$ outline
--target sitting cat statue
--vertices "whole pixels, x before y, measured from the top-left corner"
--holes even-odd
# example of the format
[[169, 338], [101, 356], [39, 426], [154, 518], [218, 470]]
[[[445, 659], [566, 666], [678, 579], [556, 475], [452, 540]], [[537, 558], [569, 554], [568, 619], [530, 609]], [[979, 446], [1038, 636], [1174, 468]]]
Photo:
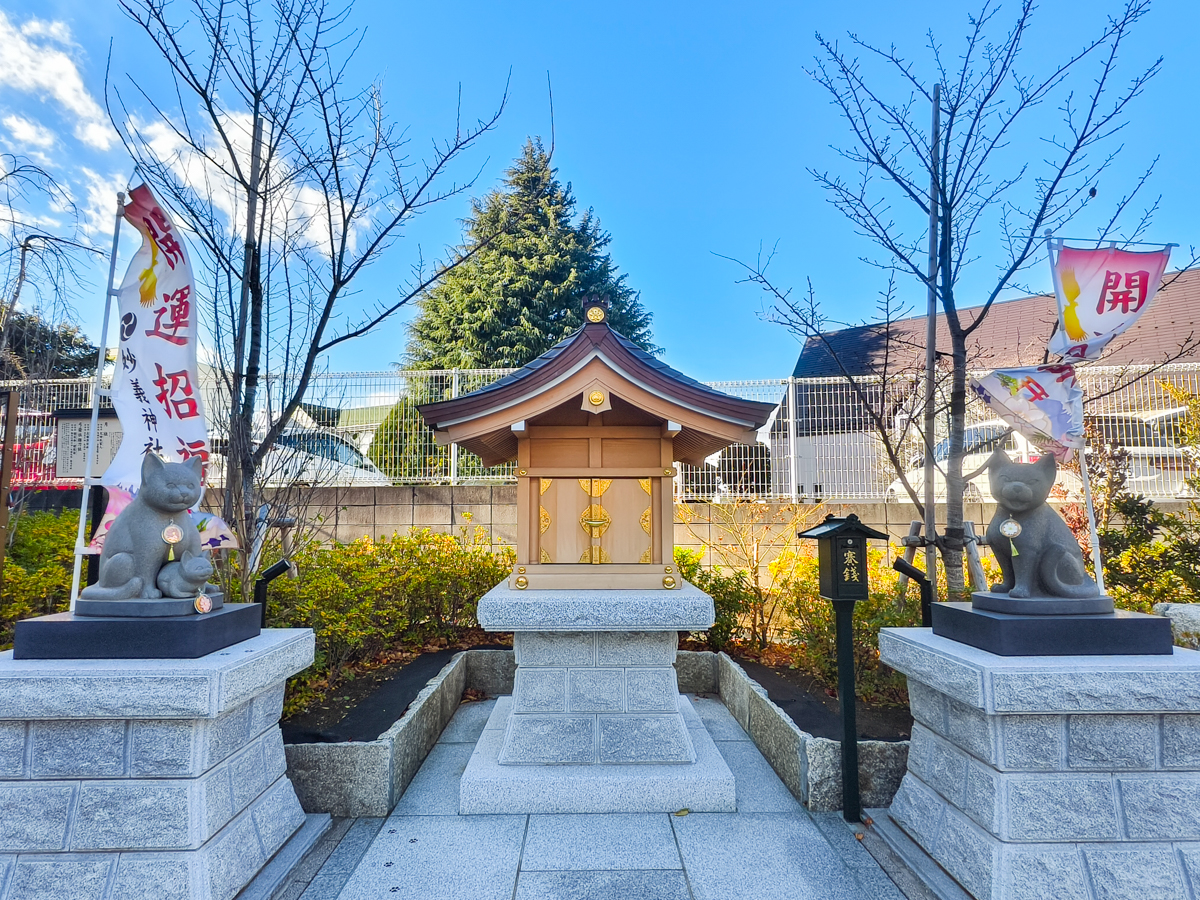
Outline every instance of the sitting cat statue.
[[1087, 573], [1079, 545], [1061, 516], [1045, 503], [1056, 477], [1057, 464], [1053, 454], [1045, 454], [1032, 464], [1015, 463], [1001, 450], [997, 448], [988, 463], [990, 491], [999, 506], [986, 532], [987, 545], [992, 549], [1003, 575], [1003, 581], [991, 587], [992, 592], [1015, 598], [1061, 598], [1082, 600], [1100, 597], [1097, 585]]
[[201, 460], [195, 457], [184, 463], [166, 463], [155, 454], [147, 453], [143, 459], [140, 488], [132, 501], [115, 519], [106, 537], [100, 559], [98, 583], [84, 589], [79, 596], [85, 600], [177, 599], [195, 598], [205, 587], [214, 567], [203, 554], [200, 535], [186, 511], [199, 501], [202, 493]]

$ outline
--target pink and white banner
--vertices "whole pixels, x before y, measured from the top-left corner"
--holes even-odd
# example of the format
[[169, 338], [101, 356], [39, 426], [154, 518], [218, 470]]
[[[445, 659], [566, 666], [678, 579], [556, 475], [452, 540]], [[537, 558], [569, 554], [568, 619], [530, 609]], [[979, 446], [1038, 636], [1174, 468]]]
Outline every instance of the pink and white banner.
[[996, 370], [971, 380], [973, 389], [1004, 421], [1044, 452], [1052, 453], [1062, 462], [1069, 460], [1075, 451], [1084, 446], [1083, 393], [1077, 382], [1074, 368], [1068, 364]]
[[[192, 269], [182, 237], [147, 185], [132, 189], [123, 218], [142, 234], [142, 244], [132, 260], [118, 292], [119, 348], [111, 397], [123, 430], [122, 444], [101, 480], [109, 492], [109, 504], [92, 544], [100, 546], [112, 520], [139, 489], [143, 456], [154, 452], [166, 460], [180, 462], [199, 456], [207, 467], [209, 448], [197, 366], [197, 316]], [[194, 510], [193, 517], [207, 547], [236, 545], [221, 519]]]
[[1059, 326], [1048, 345], [1051, 352], [1063, 358], [1086, 360], [1098, 360], [1112, 340], [1133, 325], [1152, 301], [1160, 285], [1169, 260], [1170, 247], [1148, 252], [1139, 252], [1109, 248], [1089, 250], [1064, 247], [1061, 242], [1051, 241], [1051, 264], [1059, 314]]

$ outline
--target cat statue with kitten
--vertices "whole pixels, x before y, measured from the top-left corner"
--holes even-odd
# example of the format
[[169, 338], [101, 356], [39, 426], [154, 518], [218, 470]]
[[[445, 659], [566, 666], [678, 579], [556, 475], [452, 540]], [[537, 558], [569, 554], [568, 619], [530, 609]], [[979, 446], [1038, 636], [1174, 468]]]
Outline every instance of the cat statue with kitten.
[[[1057, 462], [1052, 454], [1044, 454], [1033, 464], [1014, 463], [1002, 450], [996, 449], [988, 463], [990, 490], [999, 507], [986, 531], [986, 539], [1001, 569], [1003, 581], [991, 587], [990, 596], [1005, 595], [1013, 600], [1042, 599], [1089, 601], [1102, 600], [1096, 584], [1087, 571], [1079, 544], [1061, 516], [1046, 503], [1056, 478]], [[993, 604], [981, 603], [989, 594], [975, 594], [975, 605], [999, 609]], [[1023, 612], [1036, 612], [1036, 605], [1023, 605]]]
[[207, 580], [213, 573], [213, 566], [203, 553], [199, 533], [188, 513], [202, 496], [202, 462], [197, 456], [184, 463], [167, 463], [152, 452], [143, 458], [140, 488], [131, 502], [115, 519], [105, 539], [99, 565], [99, 580], [81, 591], [80, 599], [100, 601], [176, 599], [195, 599], [208, 587]]

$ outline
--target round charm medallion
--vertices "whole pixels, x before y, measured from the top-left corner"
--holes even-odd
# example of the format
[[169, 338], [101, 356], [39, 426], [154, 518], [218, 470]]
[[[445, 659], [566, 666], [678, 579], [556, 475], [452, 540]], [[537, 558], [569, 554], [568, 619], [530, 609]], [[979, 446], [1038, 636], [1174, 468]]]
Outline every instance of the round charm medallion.
[[1005, 537], [1010, 539], [1014, 538], [1022, 533], [1022, 527], [1020, 523], [1010, 518], [1003, 521], [999, 527], [1000, 533]]
[[165, 543], [173, 545], [182, 541], [184, 535], [182, 528], [178, 525], [172, 522], [163, 529], [162, 538]]
[[605, 312], [602, 306], [593, 306], [588, 309], [587, 314], [587, 319], [593, 323], [599, 323], [605, 320]]
[[194, 603], [194, 607], [198, 613], [202, 614], [210, 612], [212, 608], [212, 599], [205, 594], [199, 594]]

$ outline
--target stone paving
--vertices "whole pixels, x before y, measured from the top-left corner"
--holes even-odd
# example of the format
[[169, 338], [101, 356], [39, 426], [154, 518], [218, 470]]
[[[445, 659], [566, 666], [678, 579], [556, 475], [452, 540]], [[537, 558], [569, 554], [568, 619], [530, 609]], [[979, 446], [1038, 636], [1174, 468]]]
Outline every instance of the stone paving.
[[791, 795], [720, 700], [694, 697], [692, 702], [736, 779], [737, 813], [633, 814], [458, 815], [459, 781], [496, 701], [463, 704], [388, 819], [340, 820], [280, 894], [277, 900], [375, 900], [394, 895], [432, 900], [788, 900], [905, 900], [903, 895], [836, 813], [810, 815]]

